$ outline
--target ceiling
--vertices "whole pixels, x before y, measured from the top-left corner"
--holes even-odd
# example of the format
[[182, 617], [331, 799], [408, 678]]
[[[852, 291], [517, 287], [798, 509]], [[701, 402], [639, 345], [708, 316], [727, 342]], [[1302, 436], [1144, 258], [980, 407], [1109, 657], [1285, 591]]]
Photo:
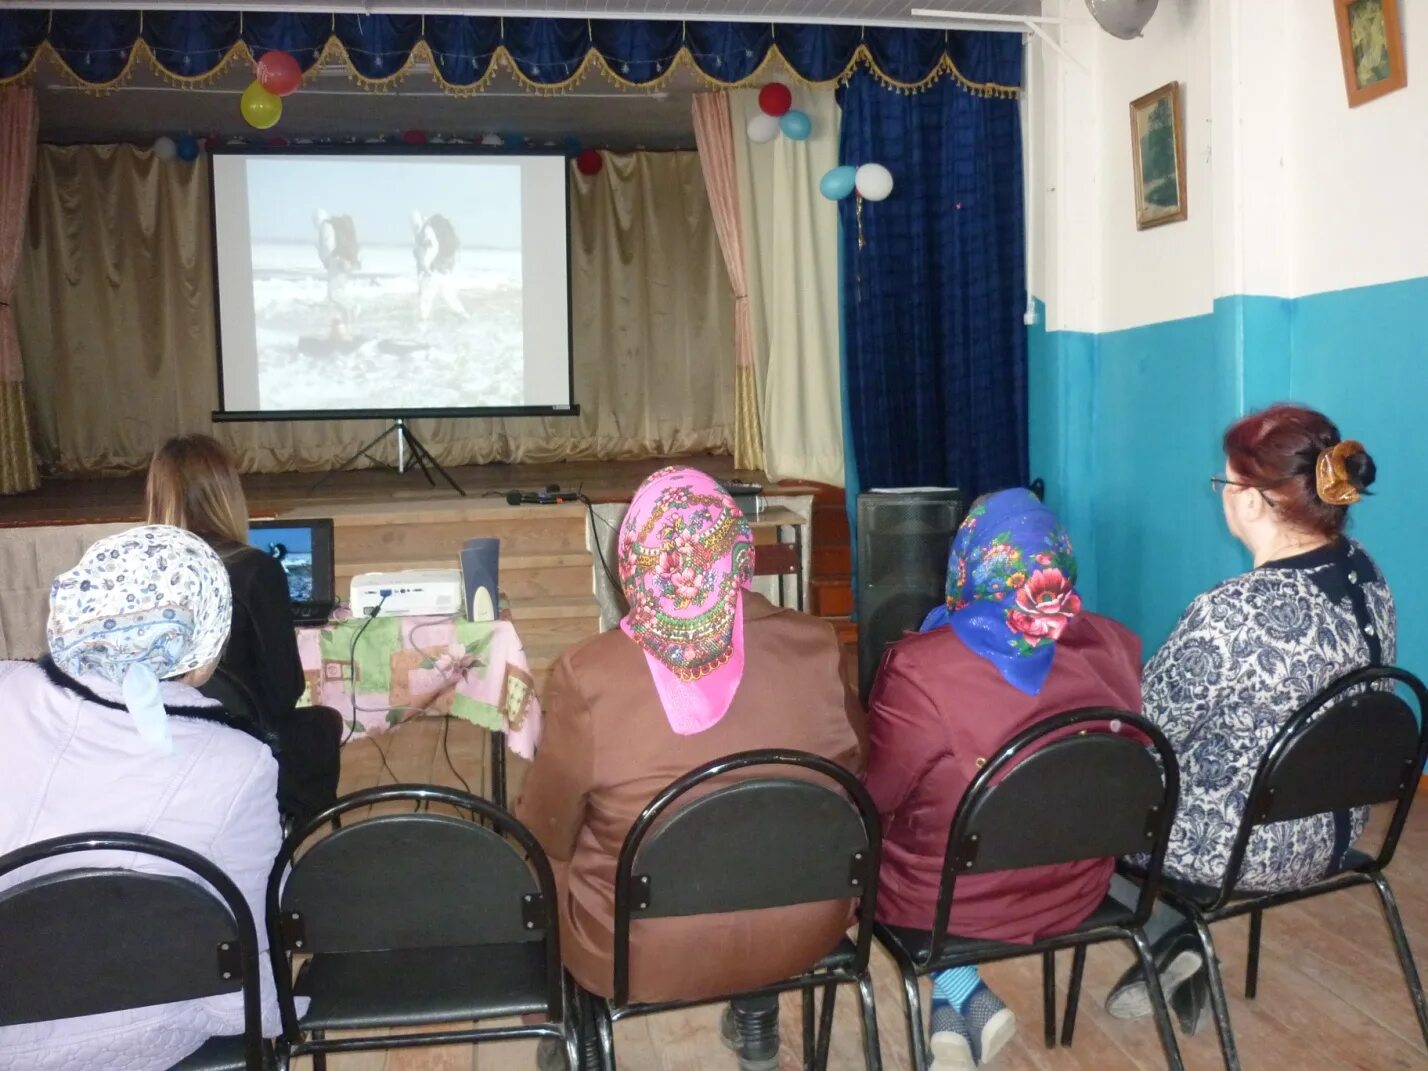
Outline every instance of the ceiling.
[[[515, 132], [535, 142], [557, 144], [572, 136], [587, 145], [619, 150], [692, 148], [691, 96], [703, 86], [685, 66], [657, 92], [620, 89], [594, 72], [569, 91], [553, 95], [533, 94], [501, 72], [484, 91], [467, 97], [445, 94], [420, 66], [398, 85], [377, 92], [364, 89], [349, 80], [345, 68], [334, 66], [285, 101], [283, 119], [272, 132], [291, 140], [391, 137], [415, 127], [433, 134], [476, 140], [485, 134]], [[161, 134], [253, 136], [238, 112], [239, 95], [253, 76], [239, 63], [202, 87], [176, 87], [141, 63], [123, 85], [102, 94], [77, 87], [50, 61], [42, 60], [35, 73], [43, 140], [54, 142], [147, 141]], [[595, 4], [561, 0], [537, 0], [527, 5], [474, 5], [427, 0], [373, 0], [362, 5], [331, 0], [289, 0], [261, 5], [265, 8], [384, 11], [402, 10], [490, 15], [748, 19], [762, 21], [823, 22], [906, 25], [928, 24], [911, 16], [912, 8], [956, 9], [984, 29], [998, 26], [978, 18], [1039, 17], [1042, 0], [732, 0], [608, 0]], [[243, 8], [245, 3], [146, 0], [145, 8]], [[94, 0], [53, 0], [35, 7], [96, 7]]]

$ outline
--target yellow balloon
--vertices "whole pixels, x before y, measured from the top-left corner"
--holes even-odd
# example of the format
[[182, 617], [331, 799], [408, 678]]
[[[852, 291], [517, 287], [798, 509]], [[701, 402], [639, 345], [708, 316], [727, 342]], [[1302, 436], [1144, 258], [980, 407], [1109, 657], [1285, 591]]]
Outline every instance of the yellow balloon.
[[274, 126], [281, 118], [283, 107], [281, 98], [264, 88], [259, 81], [254, 80], [243, 92], [240, 104], [240, 110], [246, 122], [256, 129], [265, 130]]

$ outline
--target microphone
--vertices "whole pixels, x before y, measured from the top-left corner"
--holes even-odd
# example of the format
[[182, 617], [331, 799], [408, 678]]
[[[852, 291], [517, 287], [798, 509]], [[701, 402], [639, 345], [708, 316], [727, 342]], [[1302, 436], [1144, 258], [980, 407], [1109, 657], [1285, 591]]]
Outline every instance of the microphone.
[[514, 506], [524, 504], [558, 504], [577, 500], [577, 492], [563, 491], [553, 485], [540, 492], [533, 492], [517, 490], [508, 491], [505, 496], [508, 504]]

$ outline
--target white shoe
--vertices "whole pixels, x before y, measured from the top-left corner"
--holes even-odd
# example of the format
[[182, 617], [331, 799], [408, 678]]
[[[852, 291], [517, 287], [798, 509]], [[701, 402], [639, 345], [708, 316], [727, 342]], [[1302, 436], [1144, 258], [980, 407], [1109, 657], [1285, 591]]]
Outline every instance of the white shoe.
[[937, 1002], [933, 1007], [931, 1018], [931, 1035], [929, 1043], [931, 1058], [931, 1071], [974, 1071], [977, 1066], [973, 1053], [971, 1039], [965, 1019], [949, 1003]]

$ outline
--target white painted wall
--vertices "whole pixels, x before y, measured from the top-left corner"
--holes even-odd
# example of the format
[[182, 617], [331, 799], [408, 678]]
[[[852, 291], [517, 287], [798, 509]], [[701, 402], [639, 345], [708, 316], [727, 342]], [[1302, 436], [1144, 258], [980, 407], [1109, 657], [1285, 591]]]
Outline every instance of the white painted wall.
[[[1410, 86], [1355, 110], [1346, 105], [1333, 4], [1291, 0], [1163, 0], [1144, 37], [1127, 43], [1113, 38], [1086, 21], [1080, 0], [1049, 0], [1046, 9], [1074, 20], [1059, 29], [1063, 47], [1089, 70], [1084, 73], [1039, 43], [1032, 48], [1030, 137], [1037, 139], [1032, 172], [1033, 289], [1047, 304], [1047, 328], [1103, 332], [1209, 313], [1216, 298], [1239, 294], [1296, 296], [1428, 275], [1428, 73], [1428, 40], [1428, 5], [1416, 0], [1400, 2]], [[1189, 220], [1143, 231], [1135, 229], [1128, 107], [1131, 100], [1174, 79], [1181, 83], [1187, 154]]]
[[1289, 75], [1290, 128], [1289, 294], [1293, 296], [1428, 276], [1428, 5], [1419, 0], [1399, 0], [1408, 86], [1352, 110], [1347, 105], [1332, 4], [1291, 4], [1285, 27], [1292, 58]]

